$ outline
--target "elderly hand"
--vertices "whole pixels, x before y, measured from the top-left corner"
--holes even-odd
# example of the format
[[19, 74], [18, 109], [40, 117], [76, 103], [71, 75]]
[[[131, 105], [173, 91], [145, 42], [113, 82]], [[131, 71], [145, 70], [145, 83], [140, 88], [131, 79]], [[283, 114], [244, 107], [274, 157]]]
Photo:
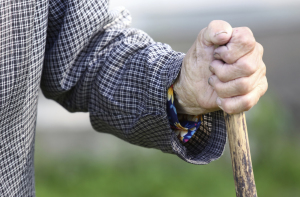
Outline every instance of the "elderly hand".
[[221, 109], [230, 114], [239, 113], [248, 110], [254, 106], [262, 95], [265, 93], [268, 87], [266, 76], [266, 67], [262, 60], [263, 52], [263, 48], [260, 44], [256, 42], [250, 29], [245, 27], [233, 28], [225, 21], [212, 21], [207, 28], [204, 28], [199, 34], [196, 40], [184, 58], [182, 68], [179, 76], [174, 83], [175, 103], [178, 113], [196, 115], [216, 111]]

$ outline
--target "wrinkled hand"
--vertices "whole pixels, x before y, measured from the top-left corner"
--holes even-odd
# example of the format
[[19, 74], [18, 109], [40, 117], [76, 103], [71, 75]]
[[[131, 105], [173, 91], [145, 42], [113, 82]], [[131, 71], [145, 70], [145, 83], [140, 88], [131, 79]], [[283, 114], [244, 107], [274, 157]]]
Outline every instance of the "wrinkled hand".
[[179, 76], [174, 83], [174, 89], [176, 98], [175, 103], [178, 113], [196, 115], [216, 111], [221, 109], [230, 114], [238, 113], [249, 110], [257, 103], [259, 99], [266, 91], [268, 87], [266, 76], [266, 67], [262, 60], [263, 52], [263, 48], [260, 44], [256, 42], [250, 29], [245, 27], [233, 28], [225, 21], [212, 21], [207, 28], [204, 28], [199, 34], [196, 40], [184, 58], [182, 68]]

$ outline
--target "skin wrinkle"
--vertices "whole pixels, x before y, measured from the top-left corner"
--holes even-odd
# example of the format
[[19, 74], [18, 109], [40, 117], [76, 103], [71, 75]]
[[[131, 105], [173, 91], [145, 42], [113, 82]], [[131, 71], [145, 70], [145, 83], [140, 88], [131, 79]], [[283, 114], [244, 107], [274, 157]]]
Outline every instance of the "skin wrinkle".
[[[177, 102], [175, 102], [175, 106], [176, 106], [178, 112], [181, 113], [185, 112], [187, 111], [182, 108], [187, 107], [185, 104], [186, 103], [196, 103], [192, 101], [191, 98], [195, 98], [195, 96], [188, 95], [192, 92], [188, 91], [187, 92], [183, 86], [181, 86], [181, 78], [179, 78], [179, 83], [175, 83], [174, 86], [175, 95], [179, 95], [178, 94], [178, 92], [184, 92], [187, 94], [182, 94], [180, 98], [177, 96], [176, 97]], [[183, 67], [181, 75], [182, 73], [184, 77], [183, 81], [184, 80], [186, 80], [188, 84], [187, 85], [188, 87], [190, 83], [189, 76], [189, 75], [184, 73], [186, 73], [185, 67]], [[193, 107], [197, 107], [195, 104], [194, 106], [190, 106]], [[179, 104], [181, 105], [178, 105]]]
[[[249, 71], [251, 69], [245, 69], [245, 68], [240, 66], [241, 64], [241, 60], [238, 60], [238, 61], [232, 64], [229, 64], [225, 63], [222, 65], [226, 67], [223, 68], [228, 68], [225, 72], [224, 70], [221, 74], [216, 73], [216, 74], [220, 80], [220, 81], [225, 82], [226, 82], [233, 79], [231, 78], [233, 77], [229, 77], [236, 74], [236, 76], [245, 77], [249, 75], [253, 74], [254, 70], [255, 72], [258, 66], [257, 66], [251, 70], [253, 70], [253, 72], [251, 71], [247, 73], [245, 73], [245, 71]], [[258, 65], [259, 59], [262, 59], [262, 55], [260, 55], [256, 50], [256, 54], [255, 57], [256, 57], [251, 64], [252, 65]], [[232, 70], [236, 73], [232, 74], [228, 73], [228, 71], [227, 70]], [[237, 69], [231, 69], [227, 66], [234, 66], [232, 67]], [[252, 55], [250, 54], [249, 53], [244, 56], [243, 57], [243, 58], [247, 56]], [[243, 62], [247, 62], [249, 61], [245, 61]], [[251, 53], [254, 51], [250, 52]]]
[[[241, 98], [241, 96], [233, 97], [233, 102], [230, 103], [228, 108], [224, 109], [228, 111], [228, 113], [236, 113], [241, 110], [243, 111], [247, 111], [251, 109], [259, 100], [260, 97], [253, 97], [256, 99], [252, 99], [255, 92], [255, 91], [261, 96], [263, 96], [266, 91], [268, 87], [269, 86], [263, 86], [263, 84], [267, 84], [267, 78], [264, 76], [260, 81], [261, 83], [251, 92], [245, 95], [241, 95], [244, 96], [240, 105], [236, 105], [235, 109], [230, 105], [235, 105], [237, 99]], [[240, 106], [243, 105], [244, 107]], [[262, 88], [263, 87], [265, 88]]]
[[[201, 70], [201, 68], [199, 69], [200, 68], [193, 69], [194, 66], [201, 65], [201, 67], [206, 66], [201, 62], [211, 62], [213, 59], [206, 54], [211, 53], [212, 53], [214, 48], [212, 48], [213, 44], [208, 44], [206, 39], [204, 39], [204, 34], [206, 29], [203, 29], [198, 37], [202, 38], [202, 42], [198, 42], [193, 44], [192, 55], [194, 58], [194, 63], [189, 64], [189, 61], [184, 61], [184, 62], [187, 66], [188, 67], [192, 67], [191, 71], [192, 70]], [[182, 73], [187, 73], [187, 76], [184, 77], [186, 81], [186, 86], [188, 86], [192, 87], [192, 84], [203, 83], [207, 75], [207, 73], [201, 73], [202, 77], [198, 78], [196, 78], [196, 80], [194, 76], [189, 76], [188, 72], [184, 69], [183, 68]], [[196, 107], [196, 105], [204, 106], [208, 103], [204, 103], [200, 100], [204, 100], [202, 95], [198, 93], [197, 95], [193, 94], [196, 99], [194, 105], [192, 105]], [[211, 91], [211, 87], [210, 86], [206, 86], [205, 93], [204, 92], [205, 97], [209, 97], [211, 98], [215, 91]], [[207, 113], [215, 110], [219, 108], [215, 107], [214, 108], [213, 110], [201, 110], [201, 113]], [[182, 98], [180, 99], [180, 103], [184, 100], [189, 100], [186, 95], [182, 95]], [[178, 89], [179, 88], [174, 88], [175, 92], [177, 91], [182, 90], [182, 88]], [[207, 69], [207, 72], [210, 72], [209, 75], [213, 74]], [[194, 72], [190, 72], [190, 74], [194, 75]], [[195, 79], [192, 83], [191, 79]], [[209, 65], [208, 63], [207, 68], [208, 68]], [[200, 114], [198, 113], [200, 112], [196, 113], [194, 114]], [[188, 59], [190, 58], [186, 58], [184, 59]]]
[[[256, 42], [254, 38], [254, 36], [252, 40], [250, 45], [244, 38], [250, 37], [245, 35], [247, 33], [253, 36], [252, 32], [249, 30], [246, 32], [241, 34], [237, 37], [233, 37], [239, 32], [236, 28], [234, 28], [232, 37], [229, 42], [233, 42], [225, 45], [223, 45], [218, 49], [215, 51], [221, 51], [221, 52], [216, 52], [223, 58], [216, 58], [218, 59], [222, 59], [226, 62], [230, 64], [232, 64], [237, 61], [237, 60], [242, 58], [247, 55], [253, 51], [254, 51], [255, 47], [251, 46]], [[234, 56], [240, 53], [237, 53], [236, 52], [241, 51], [246, 48], [250, 49], [249, 50], [248, 52], [243, 55], [243, 56], [236, 57]], [[238, 41], [241, 37], [244, 41], [240, 42], [238, 42], [239, 44], [237, 46], [236, 41], [237, 39]], [[230, 53], [224, 53], [226, 54], [230, 57], [228, 57], [223, 55], [222, 50], [226, 52], [228, 52]], [[236, 53], [231, 53], [229, 52], [231, 51], [236, 51], [234, 52]], [[234, 60], [229, 61], [227, 60], [232, 59]], [[224, 50], [225, 47], [228, 50]], [[236, 50], [235, 47], [238, 47]], [[232, 58], [233, 57], [235, 57], [236, 58]], [[234, 55], [231, 54], [236, 54]]]
[[[176, 111], [187, 111], [182, 109], [182, 107], [186, 107], [188, 108], [190, 112], [188, 113], [194, 113], [192, 114], [197, 115], [200, 113], [207, 113], [211, 111], [212, 110], [204, 110], [196, 105], [201, 105], [198, 98], [202, 96], [197, 94], [196, 96], [194, 92], [193, 91], [191, 96], [190, 92], [191, 93], [190, 91], [184, 91], [185, 88], [184, 88], [178, 84], [174, 86], [174, 89], [175, 93], [179, 91], [185, 92], [187, 94], [183, 94], [180, 99], [179, 97], [178, 99], [178, 103], [183, 105]], [[211, 58], [207, 58], [206, 52], [201, 51], [203, 50], [197, 50], [201, 47], [194, 46], [196, 45], [194, 44], [192, 49], [193, 63], [189, 63], [189, 58], [186, 58], [187, 60], [183, 62], [188, 65], [193, 67], [198, 64], [198, 62], [206, 61], [210, 61]], [[188, 87], [193, 87], [193, 84], [202, 83], [205, 78], [205, 74], [204, 76], [193, 81], [190, 80], [195, 78], [196, 77], [190, 75], [190, 74], [194, 74], [194, 72], [187, 72], [185, 67], [183, 67], [182, 72], [182, 73], [187, 84], [185, 85]], [[187, 103], [192, 104], [189, 108], [183, 103]], [[206, 46], [205, 45], [205, 50], [210, 50], [212, 49]], [[197, 70], [197, 67], [196, 69], [192, 68], [191, 70]], [[191, 100], [191, 98], [196, 98], [195, 100]], [[203, 104], [202, 105], [202, 107], [204, 105], [204, 107], [207, 103]], [[200, 46], [204, 43], [200, 42]], [[209, 91], [207, 87], [206, 92], [208, 92]], [[198, 87], [197, 84], [196, 87]], [[179, 83], [180, 85], [180, 80]]]
[[[258, 79], [262, 77], [263, 75], [263, 69], [260, 69], [254, 74], [248, 77], [241, 77], [228, 82], [227, 83], [232, 83], [233, 85], [228, 84], [227, 86], [237, 89], [237, 93], [238, 92], [241, 94], [235, 93], [228, 91], [228, 88], [224, 87], [226, 83], [225, 82], [223, 86], [223, 87], [216, 88], [216, 92], [217, 91], [219, 96], [226, 98], [227, 98], [231, 97], [227, 95], [229, 94], [230, 92], [231, 96], [244, 95], [255, 89], [255, 87], [257, 87], [260, 81]], [[240, 83], [237, 81], [241, 81], [242, 80], [248, 81], [246, 82]], [[243, 85], [243, 83], [248, 84], [250, 84], [250, 86]], [[245, 90], [244, 87], [248, 87], [249, 88]], [[251, 78], [256, 78], [252, 80], [251, 79]], [[223, 82], [218, 82], [221, 83]], [[215, 80], [217, 80], [216, 78]]]
[[[213, 60], [213, 58], [212, 57], [208, 57], [207, 54], [208, 52], [206, 51], [211, 51], [210, 53], [213, 52], [214, 48], [211, 47], [215, 45], [213, 44], [205, 44], [204, 42], [200, 42], [200, 43], [203, 47], [204, 44], [204, 50], [200, 50], [203, 53], [198, 52], [197, 54], [200, 54], [197, 57], [197, 62], [200, 62], [204, 60], [204, 62], [212, 62]], [[206, 93], [211, 92], [209, 96], [207, 97], [212, 98], [213, 98], [213, 94], [215, 94], [215, 93], [214, 89], [213, 91], [210, 90], [210, 86], [207, 86], [205, 91]], [[201, 102], [199, 96], [197, 99], [197, 102], [203, 106], [206, 106], [207, 104], [208, 103], [203, 103]], [[213, 108], [215, 109], [209, 110], [205, 110], [205, 113], [211, 112], [217, 109], [217, 107]], [[204, 30], [201, 36], [202, 36], [203, 40], [207, 41], [204, 37], [204, 32], [205, 32]], [[208, 69], [209, 74], [210, 76], [214, 74]], [[196, 50], [198, 50], [201, 48], [199, 47], [197, 47]], [[208, 81], [204, 79], [206, 79], [204, 75], [203, 80]], [[218, 35], [214, 35], [215, 38]], [[224, 31], [220, 33], [225, 33]], [[206, 66], [209, 67], [209, 65]], [[226, 33], [227, 35], [227, 32]]]
[[[258, 101], [260, 96], [264, 94], [267, 88], [267, 82], [265, 79], [265, 66], [262, 60], [262, 55], [263, 49], [260, 44], [256, 42], [250, 29], [248, 28], [236, 28], [232, 29], [230, 25], [223, 21], [213, 21], [208, 27], [201, 30], [192, 46], [184, 58], [181, 73], [174, 84], [174, 91], [178, 100], [178, 110], [190, 114], [198, 115], [207, 112], [212, 112], [220, 109], [215, 101], [220, 97], [221, 101], [221, 106], [227, 113], [234, 113], [249, 109]], [[221, 58], [214, 58], [219, 54]], [[209, 85], [208, 79], [211, 80]]]

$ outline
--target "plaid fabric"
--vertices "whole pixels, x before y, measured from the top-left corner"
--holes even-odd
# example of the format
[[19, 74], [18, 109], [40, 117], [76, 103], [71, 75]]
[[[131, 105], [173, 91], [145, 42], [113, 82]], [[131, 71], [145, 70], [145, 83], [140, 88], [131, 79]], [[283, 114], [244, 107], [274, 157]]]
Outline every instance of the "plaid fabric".
[[98, 131], [110, 133], [131, 143], [146, 147], [156, 148], [168, 153], [176, 154], [185, 161], [196, 164], [205, 164], [218, 158], [222, 153], [226, 139], [224, 119], [221, 111], [205, 115], [199, 129], [188, 142], [183, 145], [170, 128], [166, 111], [167, 90], [179, 73], [184, 54], [173, 51], [168, 45], [154, 42], [148, 35], [141, 31], [128, 27], [131, 19], [129, 13], [122, 8], [108, 11], [108, 2], [103, 0], [5, 0], [0, 2], [0, 111], [1, 115], [0, 166], [0, 196], [35, 196], [33, 160], [37, 100], [40, 83], [45, 96], [55, 100], [68, 110], [72, 112], [78, 111], [89, 112], [92, 126]]
[[0, 3], [0, 123], [0, 196], [34, 196], [34, 170], [33, 166], [34, 148], [34, 140], [36, 120], [36, 112], [38, 96], [38, 92], [42, 69], [45, 45], [46, 41], [48, 3], [46, 1], [26, 0], [2, 0]]

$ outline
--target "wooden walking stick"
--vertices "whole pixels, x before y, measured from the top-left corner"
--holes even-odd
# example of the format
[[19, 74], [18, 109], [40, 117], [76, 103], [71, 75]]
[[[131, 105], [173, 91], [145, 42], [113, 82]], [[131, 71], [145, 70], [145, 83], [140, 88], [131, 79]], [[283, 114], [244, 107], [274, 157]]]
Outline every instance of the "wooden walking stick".
[[236, 191], [236, 197], [257, 197], [257, 193], [255, 184], [253, 171], [252, 166], [250, 150], [246, 122], [245, 115], [243, 112], [239, 114], [230, 115], [224, 112], [225, 121], [228, 134], [232, 164], [234, 178]]

